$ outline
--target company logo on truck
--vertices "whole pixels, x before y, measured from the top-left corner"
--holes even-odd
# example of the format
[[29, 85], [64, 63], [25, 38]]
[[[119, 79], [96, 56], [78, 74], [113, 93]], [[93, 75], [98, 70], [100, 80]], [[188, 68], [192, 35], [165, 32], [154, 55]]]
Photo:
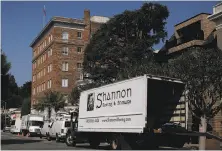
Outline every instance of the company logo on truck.
[[89, 95], [88, 93], [87, 104], [87, 111], [93, 111], [94, 109], [95, 95], [95, 93], [90, 93]]
[[87, 111], [93, 111], [94, 109], [94, 103], [97, 110], [98, 109], [102, 107], [111, 107], [119, 105], [127, 105], [131, 104], [132, 90], [131, 88], [126, 88], [128, 89], [124, 89], [110, 92], [105, 92], [97, 93], [95, 96], [95, 93], [92, 93], [88, 94], [87, 105]]

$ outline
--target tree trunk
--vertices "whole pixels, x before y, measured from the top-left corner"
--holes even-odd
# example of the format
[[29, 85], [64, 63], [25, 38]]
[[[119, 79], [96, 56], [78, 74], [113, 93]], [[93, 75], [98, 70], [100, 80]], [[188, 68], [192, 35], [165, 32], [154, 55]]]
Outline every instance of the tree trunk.
[[[202, 115], [201, 120], [199, 127], [199, 132], [205, 133], [207, 129], [207, 121], [205, 116], [203, 116]], [[205, 150], [206, 138], [206, 136], [200, 136], [199, 139], [199, 150]]]

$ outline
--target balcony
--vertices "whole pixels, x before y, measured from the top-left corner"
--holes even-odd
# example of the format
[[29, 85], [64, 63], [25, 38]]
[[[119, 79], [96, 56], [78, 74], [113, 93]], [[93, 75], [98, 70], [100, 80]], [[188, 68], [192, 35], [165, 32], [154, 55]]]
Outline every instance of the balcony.
[[213, 10], [213, 14], [216, 14], [222, 12], [222, 2], [218, 3], [218, 4], [214, 6]]
[[200, 30], [195, 33], [189, 34], [180, 34], [180, 38], [173, 37], [170, 41], [171, 42], [166, 42], [166, 46], [168, 50], [168, 54], [171, 53], [182, 50], [183, 49], [185, 49], [192, 46], [200, 46], [204, 44], [205, 43], [203, 31], [201, 30]]

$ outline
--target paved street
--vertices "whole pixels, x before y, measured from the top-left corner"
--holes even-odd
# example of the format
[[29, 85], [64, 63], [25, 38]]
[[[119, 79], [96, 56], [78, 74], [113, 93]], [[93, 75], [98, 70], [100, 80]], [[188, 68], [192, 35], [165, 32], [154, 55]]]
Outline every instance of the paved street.
[[[1, 144], [2, 150], [92, 150], [89, 146], [89, 144], [77, 144], [77, 147], [69, 147], [65, 145], [67, 144], [60, 142], [62, 143], [56, 143], [55, 140], [49, 141], [48, 142], [45, 138], [41, 139], [37, 137], [30, 137], [18, 136], [14, 134], [12, 134], [8, 132], [1, 132]], [[108, 146], [105, 144], [101, 144], [99, 148], [99, 150], [108, 150]], [[164, 150], [178, 150], [176, 149], [166, 147], [162, 147], [159, 149]], [[186, 148], [181, 148], [186, 150], [188, 149]]]
[[[49, 141], [48, 142], [45, 138], [41, 139], [37, 137], [32, 137], [30, 138], [22, 136], [18, 136], [14, 134], [12, 134], [8, 132], [2, 132], [1, 135], [1, 149], [4, 150], [92, 150], [89, 146], [89, 144], [77, 144], [77, 147], [69, 147], [64, 143], [56, 143], [55, 140]], [[107, 145], [101, 145], [98, 149], [105, 150], [107, 149]]]

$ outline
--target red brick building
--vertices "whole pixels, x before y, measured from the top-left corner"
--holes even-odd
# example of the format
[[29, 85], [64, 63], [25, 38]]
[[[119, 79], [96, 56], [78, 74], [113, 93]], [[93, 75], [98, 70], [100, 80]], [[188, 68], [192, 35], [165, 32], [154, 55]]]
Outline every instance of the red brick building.
[[31, 100], [33, 105], [37, 102], [37, 98], [42, 96], [46, 90], [58, 91], [66, 95], [68, 95], [71, 91], [77, 84], [83, 80], [82, 67], [84, 50], [89, 41], [91, 36], [101, 25], [109, 20], [109, 18], [100, 16], [90, 16], [90, 10], [84, 10], [84, 19], [76, 19], [61, 17], [53, 17], [33, 41], [30, 46], [32, 47], [33, 56], [32, 61], [32, 96]]

